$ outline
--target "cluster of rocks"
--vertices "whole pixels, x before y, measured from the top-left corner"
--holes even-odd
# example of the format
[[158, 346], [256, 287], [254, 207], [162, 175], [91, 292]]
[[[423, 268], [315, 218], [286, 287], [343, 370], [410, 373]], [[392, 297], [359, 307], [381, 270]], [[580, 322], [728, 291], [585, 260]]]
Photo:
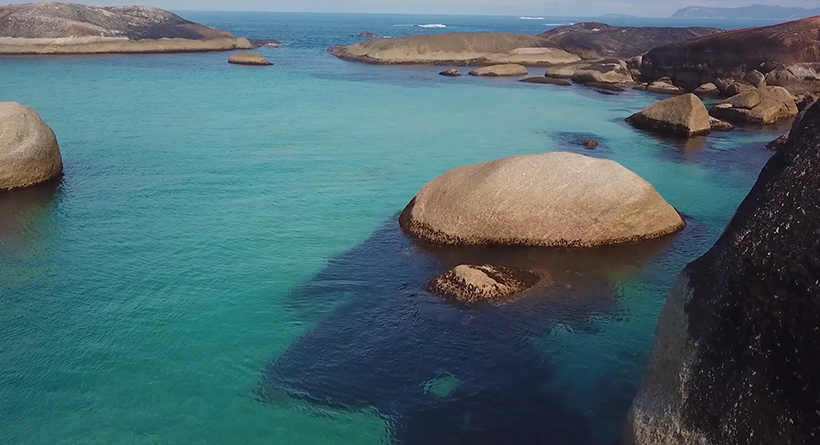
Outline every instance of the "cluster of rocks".
[[[587, 248], [651, 240], [682, 230], [686, 224], [683, 218], [649, 183], [616, 162], [570, 153], [557, 152], [548, 154], [517, 156], [459, 168], [445, 173], [427, 184], [402, 212], [398, 223], [406, 233], [425, 242], [442, 245], [469, 246], [525, 246]], [[505, 278], [504, 274], [487, 272], [486, 265], [475, 270], [477, 266], [450, 271], [430, 287], [463, 301], [509, 296], [535, 284], [532, 280]], [[527, 276], [523, 270], [506, 276]], [[589, 148], [594, 148], [594, 141], [587, 141]]]

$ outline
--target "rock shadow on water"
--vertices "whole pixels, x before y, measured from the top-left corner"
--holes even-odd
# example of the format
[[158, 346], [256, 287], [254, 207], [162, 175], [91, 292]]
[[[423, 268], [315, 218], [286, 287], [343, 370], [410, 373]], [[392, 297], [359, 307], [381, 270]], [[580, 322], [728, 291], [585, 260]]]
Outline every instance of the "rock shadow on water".
[[[338, 409], [375, 409], [390, 421], [396, 444], [472, 443], [487, 444], [527, 443], [592, 444], [592, 426], [583, 414], [571, 408], [550, 385], [556, 365], [535, 348], [532, 339], [559, 324], [571, 326], [575, 330], [584, 330], [592, 317], [615, 316], [619, 308], [613, 278], [623, 268], [640, 267], [668, 250], [677, 237], [672, 236], [646, 243], [589, 250], [527, 248], [460, 248], [435, 246], [409, 239], [400, 230], [394, 217], [361, 245], [329, 263], [328, 267], [291, 296], [289, 308], [317, 322], [316, 327], [266, 367], [258, 391], [259, 400], [273, 404], [287, 396]], [[428, 281], [457, 264], [483, 262], [548, 271], [555, 284], [537, 286], [512, 302], [465, 307], [453, 304], [423, 290]]]
[[21, 189], [0, 192], [0, 254], [6, 256], [29, 255], [25, 253], [36, 247], [32, 244], [35, 239], [49, 239], [47, 235], [55, 229], [50, 224], [50, 212], [54, 205], [62, 182], [57, 180]]

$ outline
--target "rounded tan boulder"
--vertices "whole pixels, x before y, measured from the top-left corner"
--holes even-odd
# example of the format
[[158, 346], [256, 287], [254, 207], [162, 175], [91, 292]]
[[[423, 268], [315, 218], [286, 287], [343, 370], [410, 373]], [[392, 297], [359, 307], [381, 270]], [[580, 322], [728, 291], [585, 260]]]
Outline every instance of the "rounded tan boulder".
[[628, 123], [637, 128], [662, 134], [687, 137], [709, 134], [711, 130], [710, 116], [704, 104], [696, 95], [690, 93], [661, 101], [641, 112], [633, 115], [626, 119]]
[[4, 191], [31, 186], [49, 181], [59, 177], [62, 173], [62, 159], [56, 136], [52, 130], [34, 110], [14, 102], [0, 103], [0, 191]]
[[614, 161], [561, 152], [545, 154], [517, 156], [451, 170], [427, 184], [405, 209], [400, 218], [400, 225], [405, 232], [428, 242], [451, 245], [500, 245], [578, 247], [592, 247], [653, 239], [681, 230], [686, 225], [679, 213], [661, 197], [649, 183]]
[[498, 77], [509, 76], [509, 77], [518, 76], [525, 76], [529, 73], [525, 66], [516, 64], [502, 64], [500, 65], [496, 65], [479, 68], [468, 73], [474, 76]]
[[237, 53], [232, 55], [229, 59], [229, 63], [234, 64], [249, 65], [266, 66], [273, 65], [263, 55], [256, 53]]

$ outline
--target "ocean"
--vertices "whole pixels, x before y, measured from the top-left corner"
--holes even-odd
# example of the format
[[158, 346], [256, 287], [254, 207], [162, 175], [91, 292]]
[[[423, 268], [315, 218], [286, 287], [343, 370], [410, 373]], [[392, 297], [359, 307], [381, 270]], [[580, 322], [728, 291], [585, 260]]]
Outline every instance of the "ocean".
[[[520, 84], [507, 79], [437, 77], [441, 68], [358, 65], [337, 60], [324, 52], [331, 45], [354, 43], [362, 30], [387, 35], [473, 31], [541, 32], [556, 26], [590, 19], [438, 16], [183, 12], [184, 17], [251, 38], [282, 40], [284, 47], [259, 50], [276, 65], [266, 68], [228, 65], [226, 53], [157, 55], [0, 58], [0, 101], [18, 101], [37, 110], [58, 134], [66, 171], [60, 183], [0, 194], [0, 444], [501, 444], [612, 445], [616, 442], [651, 349], [658, 316], [678, 272], [715, 242], [771, 154], [763, 147], [784, 128], [748, 128], [684, 142], [653, 137], [624, 125], [623, 119], [660, 98], [632, 91], [608, 97], [586, 88]], [[531, 249], [442, 249], [413, 242], [398, 230], [397, 215], [425, 183], [451, 168], [508, 156], [561, 150], [613, 159], [645, 178], [688, 219], [685, 232], [647, 245], [579, 252]], [[511, 264], [549, 264], [566, 283], [539, 296], [502, 304], [458, 307], [425, 292], [423, 284], [448, 268], [471, 258]], [[742, 27], [764, 23], [607, 19], [611, 24]], [[596, 151], [585, 151], [579, 141], [592, 137], [601, 143]]]

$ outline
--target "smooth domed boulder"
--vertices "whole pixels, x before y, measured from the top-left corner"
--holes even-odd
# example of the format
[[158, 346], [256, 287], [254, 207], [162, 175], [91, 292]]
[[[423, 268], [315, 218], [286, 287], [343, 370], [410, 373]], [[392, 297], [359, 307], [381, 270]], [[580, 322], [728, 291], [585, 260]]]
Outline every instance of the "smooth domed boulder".
[[748, 83], [756, 88], [758, 88], [766, 85], [765, 75], [757, 70], [753, 70], [744, 77], [744, 81], [748, 82]]
[[456, 69], [449, 69], [439, 73], [439, 75], [447, 77], [459, 77], [462, 75], [461, 72]]
[[678, 96], [664, 100], [655, 104], [643, 111], [635, 114], [626, 119], [628, 123], [637, 128], [665, 135], [688, 137], [709, 134], [711, 130], [710, 116], [702, 101], [692, 93]]
[[718, 241], [704, 256], [687, 265], [670, 294], [657, 325], [654, 352], [627, 421], [623, 439], [624, 445], [683, 445], [816, 444], [820, 433], [820, 335], [820, 236], [820, 106], [812, 106], [794, 132], [789, 149], [774, 154]]
[[773, 124], [781, 119], [795, 116], [799, 113], [794, 98], [784, 87], [761, 87], [732, 97], [713, 107], [710, 112], [714, 117], [736, 123]]
[[555, 79], [544, 77], [529, 77], [518, 81], [523, 83], [546, 84], [556, 85], [561, 86], [571, 86], [571, 82], [563, 79]]
[[646, 91], [658, 94], [675, 95], [684, 94], [687, 92], [679, 87], [675, 86], [672, 80], [668, 77], [664, 77], [655, 81], [651, 83], [646, 87]]
[[229, 63], [233, 64], [248, 65], [262, 66], [266, 66], [273, 65], [263, 55], [256, 53], [237, 53], [232, 55], [229, 59]]
[[701, 85], [693, 91], [695, 95], [702, 96], [716, 96], [720, 95], [720, 91], [717, 85], [713, 83], [707, 83]]
[[564, 152], [518, 156], [458, 168], [445, 173], [426, 185], [401, 214], [400, 225], [406, 233], [428, 242], [447, 245], [504, 245], [572, 247], [592, 247], [654, 239], [680, 230], [686, 225], [679, 213], [661, 197], [649, 183], [614, 161]]
[[545, 76], [550, 78], [567, 79], [571, 79], [573, 82], [586, 84], [592, 82], [611, 84], [629, 84], [633, 83], [631, 72], [625, 61], [613, 59], [589, 62], [589, 61], [566, 64], [558, 64], [548, 67]]
[[503, 64], [501, 65], [495, 65], [479, 68], [469, 72], [469, 75], [483, 77], [506, 77], [525, 76], [529, 73], [525, 66], [516, 64]]
[[54, 132], [41, 118], [35, 111], [18, 103], [12, 102], [0, 103], [0, 191], [4, 191], [31, 186], [50, 181], [61, 176], [63, 165], [59, 146]]
[[534, 272], [493, 265], [460, 265], [446, 272], [429, 283], [427, 289], [431, 292], [453, 298], [460, 302], [467, 303], [496, 300], [508, 297], [531, 288], [542, 279]]

